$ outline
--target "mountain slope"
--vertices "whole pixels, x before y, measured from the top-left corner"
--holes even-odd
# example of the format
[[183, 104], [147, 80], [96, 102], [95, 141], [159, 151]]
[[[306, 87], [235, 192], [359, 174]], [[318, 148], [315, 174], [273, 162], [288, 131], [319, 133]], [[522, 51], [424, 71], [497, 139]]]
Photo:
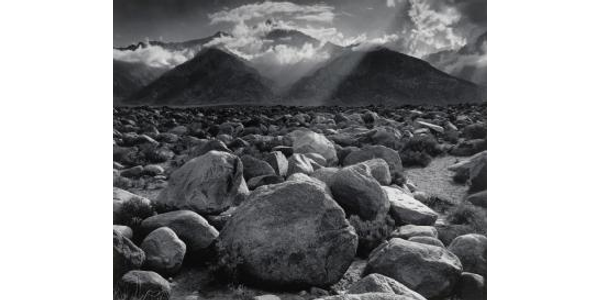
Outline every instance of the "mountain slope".
[[257, 71], [247, 65], [240, 59], [222, 50], [214, 48], [208, 48], [200, 52], [192, 59], [174, 68], [126, 100], [125, 104], [160, 105], [188, 105], [245, 104], [264, 104], [273, 99], [273, 95], [269, 87], [271, 84], [261, 77]]
[[127, 97], [151, 82], [168, 70], [167, 68], [161, 68], [151, 67], [143, 63], [127, 62], [123, 61], [113, 60], [113, 100], [117, 102], [122, 99]]
[[286, 97], [294, 102], [315, 105], [357, 105], [380, 104], [392, 105], [411, 104], [434, 104], [441, 105], [454, 103], [477, 102], [485, 101], [485, 90], [476, 84], [454, 77], [436, 69], [427, 62], [381, 47], [366, 51], [349, 51], [334, 59], [310, 75], [303, 78], [293, 85]]

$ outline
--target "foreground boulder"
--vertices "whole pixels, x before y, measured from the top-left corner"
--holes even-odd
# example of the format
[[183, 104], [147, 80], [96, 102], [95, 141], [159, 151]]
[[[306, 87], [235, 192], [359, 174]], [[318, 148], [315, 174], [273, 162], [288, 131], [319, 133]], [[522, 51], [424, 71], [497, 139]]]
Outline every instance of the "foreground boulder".
[[174, 231], [178, 238], [180, 238], [186, 245], [188, 251], [197, 251], [207, 248], [219, 235], [218, 231], [206, 221], [203, 217], [192, 211], [186, 210], [179, 210], [158, 215], [145, 219], [141, 224], [141, 230], [146, 233], [149, 233], [161, 227], [167, 227]]
[[394, 219], [397, 224], [430, 225], [433, 225], [436, 221], [438, 217], [437, 213], [422, 203], [398, 188], [384, 186], [383, 188], [390, 202], [390, 214]]
[[236, 156], [227, 152], [209, 151], [208, 153], [191, 160], [171, 174], [169, 184], [157, 198], [157, 202], [181, 209], [188, 209], [203, 214], [217, 214], [224, 211], [235, 203], [241, 202], [249, 192], [243, 176], [243, 167], [240, 159]]
[[346, 166], [355, 164], [376, 158], [380, 158], [386, 161], [387, 165], [388, 164], [392, 179], [395, 179], [402, 176], [403, 170], [402, 162], [399, 155], [397, 151], [384, 146], [376, 145], [375, 146], [367, 145], [361, 149], [350, 153], [344, 158], [343, 165]]
[[390, 204], [384, 191], [376, 179], [371, 174], [370, 168], [364, 164], [357, 165], [344, 168], [335, 173], [332, 178], [331, 190], [336, 201], [350, 214], [355, 214], [366, 220], [372, 220], [385, 217], [389, 210]]
[[449, 251], [443, 248], [419, 243], [412, 242], [397, 238], [393, 238], [376, 249], [369, 258], [365, 270], [365, 274], [378, 273], [392, 278], [403, 284], [426, 298], [442, 298], [450, 295], [462, 272], [461, 260]]
[[284, 183], [258, 187], [238, 209], [222, 230], [220, 237], [221, 244], [227, 256], [238, 258], [239, 263], [238, 267], [244, 281], [279, 286], [288, 286], [296, 288], [304, 286], [319, 286], [324, 287], [338, 282], [352, 262], [357, 248], [358, 238], [353, 229], [346, 220], [343, 209], [326, 193], [324, 186], [308, 181], [288, 181]]
[[145, 268], [159, 273], [165, 275], [172, 275], [178, 272], [182, 264], [185, 255], [186, 249], [185, 243], [181, 241], [173, 230], [167, 227], [161, 227], [151, 232], [142, 242], [141, 247], [146, 256], [145, 264]]
[[167, 281], [157, 273], [150, 271], [141, 271], [137, 270], [135, 271], [131, 271], [124, 275], [119, 281], [117, 287], [117, 299], [133, 299], [156, 300], [167, 300], [170, 298], [171, 288], [168, 281]]
[[322, 155], [326, 160], [329, 165], [333, 165], [337, 164], [338, 160], [336, 151], [333, 143], [329, 140], [323, 135], [319, 134], [307, 129], [299, 129], [289, 134], [293, 141], [293, 145], [294, 153], [316, 153]]
[[354, 284], [348, 289], [347, 293], [350, 294], [381, 293], [386, 293], [399, 295], [408, 297], [406, 299], [421, 300], [426, 300], [423, 296], [411, 290], [397, 281], [389, 277], [379, 274], [370, 274], [360, 280]]
[[448, 247], [448, 249], [460, 259], [465, 271], [487, 276], [487, 239], [485, 236], [478, 234], [468, 234], [456, 237]]
[[139, 269], [142, 265], [145, 259], [145, 253], [130, 240], [122, 235], [117, 231], [113, 229], [113, 282], [117, 281], [126, 273], [131, 270]]

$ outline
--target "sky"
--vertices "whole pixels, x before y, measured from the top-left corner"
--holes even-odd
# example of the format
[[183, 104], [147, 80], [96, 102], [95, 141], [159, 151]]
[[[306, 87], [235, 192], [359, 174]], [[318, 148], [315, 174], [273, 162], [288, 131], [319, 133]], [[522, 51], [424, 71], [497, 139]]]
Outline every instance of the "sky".
[[[267, 60], [282, 63], [293, 63], [305, 59], [322, 60], [328, 57], [319, 56], [319, 51], [307, 45], [297, 49], [282, 48], [265, 51], [264, 42], [260, 37], [270, 29], [264, 22], [269, 19], [280, 28], [295, 29], [325, 42], [330, 42], [343, 46], [361, 43], [361, 47], [380, 44], [403, 53], [433, 61], [446, 71], [462, 74], [472, 69], [463, 70], [468, 63], [479, 69], [487, 65], [487, 38], [482, 46], [480, 37], [487, 31], [487, 0], [362, 0], [358, 1], [342, 0], [325, 1], [303, 0], [294, 1], [192, 0], [113, 0], [113, 47], [121, 47], [147, 40], [182, 41], [210, 36], [219, 30], [234, 34], [232, 38], [216, 41], [240, 56], [250, 60]], [[135, 53], [160, 64], [173, 66], [190, 58], [188, 53], [169, 53], [166, 59], [162, 49], [146, 49], [144, 53]], [[460, 56], [443, 54], [447, 52], [456, 52], [463, 49]], [[124, 54], [115, 52], [115, 57]]]

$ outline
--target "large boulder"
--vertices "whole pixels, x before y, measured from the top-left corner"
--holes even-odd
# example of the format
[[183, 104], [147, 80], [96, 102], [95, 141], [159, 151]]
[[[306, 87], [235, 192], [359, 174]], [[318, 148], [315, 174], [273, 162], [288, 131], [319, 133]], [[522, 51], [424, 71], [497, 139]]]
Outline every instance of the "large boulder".
[[118, 281], [123, 275], [131, 270], [139, 269], [142, 265], [145, 259], [145, 255], [142, 249], [138, 247], [130, 240], [117, 231], [113, 229], [113, 282]]
[[192, 210], [201, 214], [217, 214], [225, 210], [234, 204], [242, 201], [249, 192], [243, 176], [243, 166], [241, 160], [236, 156], [226, 152], [210, 151], [205, 154], [189, 161], [171, 174], [168, 185], [157, 198], [158, 202], [173, 207]]
[[461, 260], [449, 251], [443, 248], [419, 243], [412, 242], [397, 238], [394, 238], [379, 247], [370, 255], [364, 272], [367, 274], [378, 273], [390, 277], [394, 279], [428, 299], [433, 298], [441, 298], [449, 296], [452, 292], [455, 285], [458, 281], [462, 272]]
[[180, 210], [157, 215], [146, 219], [141, 224], [141, 230], [146, 234], [162, 227], [167, 227], [173, 230], [179, 239], [180, 238], [186, 245], [188, 250], [193, 252], [204, 249], [211, 245], [213, 241], [217, 238], [219, 234], [217, 230], [206, 221], [203, 217], [192, 211], [186, 210]]
[[395, 294], [405, 296], [409, 299], [420, 300], [426, 300], [424, 297], [395, 280], [389, 277], [379, 274], [370, 274], [355, 283], [348, 289], [347, 294], [383, 293]]
[[136, 271], [131, 271], [124, 275], [119, 281], [117, 287], [117, 297], [114, 299], [133, 299], [156, 300], [169, 300], [171, 293], [171, 288], [169, 282], [155, 272], [149, 271], [144, 271], [134, 270]]
[[403, 170], [402, 162], [399, 155], [397, 151], [384, 146], [376, 145], [374, 146], [368, 145], [357, 151], [354, 151], [350, 153], [344, 158], [343, 165], [346, 166], [355, 164], [376, 158], [380, 158], [386, 161], [389, 167], [390, 172], [393, 179], [395, 179], [402, 176]]
[[390, 202], [390, 214], [397, 224], [431, 225], [435, 223], [438, 217], [437, 213], [425, 205], [408, 194], [397, 188], [384, 186], [383, 188]]
[[179, 239], [174, 231], [167, 227], [161, 227], [151, 232], [142, 242], [141, 247], [146, 256], [145, 264], [145, 268], [159, 273], [165, 275], [172, 275], [178, 272], [182, 264], [186, 250], [186, 246], [184, 242]]
[[278, 286], [316, 286], [325, 287], [338, 282], [352, 262], [357, 249], [358, 237], [345, 218], [344, 210], [327, 194], [323, 185], [307, 181], [293, 181], [278, 184], [258, 187], [236, 211], [221, 232], [220, 241], [223, 249], [229, 257], [237, 258], [239, 271], [243, 280]]
[[366, 220], [373, 220], [385, 217], [389, 210], [390, 204], [384, 191], [376, 179], [371, 174], [370, 168], [366, 165], [362, 164], [346, 167], [335, 173], [332, 178], [331, 190], [335, 200], [350, 214], [355, 214]]
[[323, 135], [312, 131], [307, 129], [298, 129], [289, 134], [293, 141], [293, 145], [294, 153], [317, 153], [323, 156], [327, 161], [328, 165], [333, 165], [337, 164], [338, 160], [336, 151], [333, 143]]
[[460, 259], [465, 271], [482, 275], [487, 277], [487, 238], [480, 234], [468, 234], [456, 237], [448, 247], [448, 249]]

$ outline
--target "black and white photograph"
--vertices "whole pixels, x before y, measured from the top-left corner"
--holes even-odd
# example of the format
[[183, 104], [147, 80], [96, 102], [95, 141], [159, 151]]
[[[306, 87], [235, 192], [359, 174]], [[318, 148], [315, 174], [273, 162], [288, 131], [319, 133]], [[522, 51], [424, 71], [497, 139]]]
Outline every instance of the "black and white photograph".
[[114, 299], [254, 299], [258, 300], [359, 299], [445, 299], [486, 300], [487, 254], [487, 37], [485, 0], [264, 1], [187, 1], [114, 1], [113, 54], [113, 262]]
[[121, 300], [471, 300], [596, 299], [598, 214], [599, 125], [597, 37], [599, 5], [592, 1], [380, 0], [119, 0], [110, 1], [32, 0], [4, 2], [1, 10], [0, 83], [0, 150], [2, 299]]

